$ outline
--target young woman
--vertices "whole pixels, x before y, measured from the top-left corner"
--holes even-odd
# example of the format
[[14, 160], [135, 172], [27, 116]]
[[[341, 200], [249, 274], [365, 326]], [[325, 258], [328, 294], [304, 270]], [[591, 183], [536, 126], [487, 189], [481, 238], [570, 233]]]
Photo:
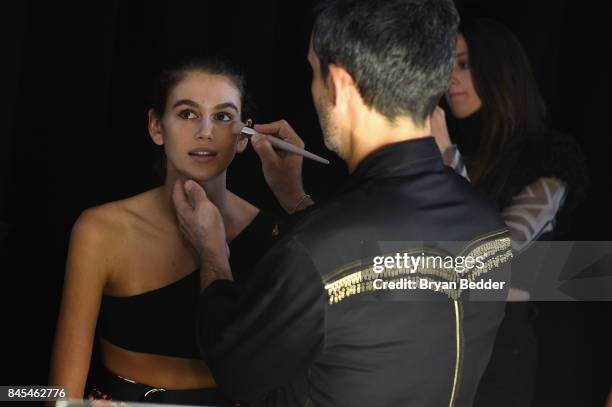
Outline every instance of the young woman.
[[[432, 117], [432, 130], [444, 155], [446, 163], [465, 175], [495, 200], [510, 231], [515, 252], [519, 254], [535, 240], [552, 240], [559, 231], [558, 219], [561, 212], [567, 212], [583, 199], [587, 181], [583, 157], [577, 144], [570, 138], [552, 130], [545, 123], [546, 110], [524, 50], [514, 35], [499, 23], [486, 19], [462, 21], [457, 39], [456, 59], [450, 86], [446, 96], [446, 101], [455, 120], [450, 121], [450, 135], [457, 145], [451, 145], [443, 111], [439, 108]], [[500, 327], [491, 360], [482, 380], [474, 406], [530, 406], [535, 381], [535, 341], [529, 313], [529, 297], [537, 275], [513, 268], [505, 319]]]
[[235, 278], [240, 279], [241, 261], [253, 263], [273, 239], [274, 221], [251, 204], [226, 189], [226, 170], [236, 154], [245, 150], [248, 140], [239, 135], [244, 87], [242, 77], [227, 64], [220, 61], [189, 57], [178, 61], [162, 72], [158, 80], [154, 103], [149, 112], [149, 133], [154, 143], [163, 147], [166, 159], [165, 183], [159, 187], [121, 201], [113, 202], [86, 210], [77, 220], [72, 231], [65, 278], [63, 297], [56, 334], [50, 377], [51, 384], [66, 386], [71, 397], [81, 398], [84, 394], [97, 323], [101, 347], [101, 357], [104, 367], [89, 392], [89, 398], [109, 398], [117, 400], [153, 400], [181, 404], [219, 403], [233, 406], [215, 387], [215, 382], [205, 362], [200, 359], [196, 343], [195, 316], [199, 291], [198, 261], [195, 252], [181, 235], [172, 201], [172, 188], [177, 179], [198, 181], [223, 216]]

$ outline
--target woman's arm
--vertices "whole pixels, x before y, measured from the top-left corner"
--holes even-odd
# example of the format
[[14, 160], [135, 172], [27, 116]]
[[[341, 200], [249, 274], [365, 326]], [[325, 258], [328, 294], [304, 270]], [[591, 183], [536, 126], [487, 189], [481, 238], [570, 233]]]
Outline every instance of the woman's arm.
[[63, 294], [53, 348], [49, 381], [51, 385], [65, 387], [69, 398], [83, 398], [90, 362], [96, 324], [103, 290], [106, 283], [105, 263], [106, 249], [103, 242], [109, 240], [105, 233], [105, 222], [99, 213], [100, 209], [95, 208], [86, 211], [79, 217], [72, 230], [64, 282]]
[[457, 146], [451, 143], [442, 153], [443, 161], [445, 165], [452, 168], [455, 172], [463, 177], [469, 181], [471, 181], [468, 174], [467, 170]]
[[525, 249], [532, 241], [537, 240], [540, 235], [553, 230], [556, 216], [563, 204], [566, 193], [566, 183], [554, 177], [542, 177], [522, 189], [519, 193], [512, 197], [512, 203], [502, 210], [502, 217], [509, 228], [512, 239], [513, 248], [517, 253]]
[[[562, 206], [566, 195], [566, 183], [554, 177], [543, 177], [524, 187], [517, 195], [513, 196], [511, 204], [502, 210], [502, 217], [509, 229], [514, 251], [518, 253], [527, 248], [530, 243], [538, 239], [542, 234], [553, 230], [556, 217]], [[534, 275], [524, 275], [519, 272], [513, 280], [514, 287], [509, 288], [508, 301], [527, 301], [531, 297], [527, 289], [535, 279]]]
[[443, 161], [446, 166], [450, 167], [458, 174], [470, 181], [469, 176], [461, 155], [456, 145], [452, 144], [449, 135], [445, 119], [445, 113], [443, 109], [438, 106], [435, 109], [430, 118], [431, 132], [442, 155]]

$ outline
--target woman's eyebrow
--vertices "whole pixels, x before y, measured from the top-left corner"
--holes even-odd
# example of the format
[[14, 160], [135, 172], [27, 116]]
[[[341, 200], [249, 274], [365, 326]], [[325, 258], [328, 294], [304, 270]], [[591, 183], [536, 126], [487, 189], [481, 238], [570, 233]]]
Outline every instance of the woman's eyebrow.
[[180, 105], [187, 105], [195, 108], [199, 108], [199, 106], [196, 102], [189, 99], [182, 99], [178, 100], [174, 103], [173, 108], [174, 108]]
[[[174, 108], [181, 105], [187, 105], [196, 108], [200, 108], [199, 104], [196, 102], [192, 100], [188, 99], [181, 99], [179, 100], [178, 100], [174, 103], [173, 108]], [[229, 102], [225, 102], [217, 105], [214, 108], [215, 110], [229, 108], [233, 109], [237, 112], [239, 111], [237, 107], [234, 103]]]
[[456, 57], [459, 57], [467, 55], [467, 53], [468, 52], [464, 51], [462, 52], [461, 52], [457, 54], [456, 53]]
[[238, 112], [238, 109], [236, 105], [230, 102], [224, 102], [226, 103], [222, 103], [215, 106], [215, 109], [218, 109], [231, 108]]

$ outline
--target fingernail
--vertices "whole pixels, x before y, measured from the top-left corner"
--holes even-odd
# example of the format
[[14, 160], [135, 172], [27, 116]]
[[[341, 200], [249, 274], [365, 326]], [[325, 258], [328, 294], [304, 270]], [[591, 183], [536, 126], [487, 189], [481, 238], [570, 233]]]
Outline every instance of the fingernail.
[[258, 134], [254, 134], [256, 135], [251, 136], [251, 140], [253, 143], [257, 143], [260, 139], [262, 137]]

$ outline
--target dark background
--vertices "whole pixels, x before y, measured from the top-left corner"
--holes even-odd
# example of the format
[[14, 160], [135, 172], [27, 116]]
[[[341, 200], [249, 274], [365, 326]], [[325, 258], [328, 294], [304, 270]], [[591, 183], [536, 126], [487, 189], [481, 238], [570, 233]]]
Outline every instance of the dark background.
[[[198, 1], [166, 1], [160, 2], [97, 0], [85, 2], [8, 1], [0, 4], [0, 56], [0, 215], [1, 337], [0, 384], [39, 385], [46, 383], [53, 334], [59, 305], [70, 226], [86, 207], [136, 194], [156, 185], [153, 166], [156, 155], [146, 130], [147, 101], [153, 76], [165, 55], [197, 46], [230, 56], [246, 70], [248, 92], [256, 104], [256, 123], [286, 118], [303, 138], [310, 150], [333, 160], [329, 167], [307, 161], [304, 167], [306, 190], [321, 200], [347, 175], [344, 164], [324, 148], [310, 94], [310, 71], [305, 57], [312, 23], [310, 3], [275, 0], [220, 2]], [[609, 107], [610, 6], [597, 1], [518, 0], [496, 1], [457, 1], [461, 15], [493, 17], [509, 26], [525, 46], [549, 109], [551, 125], [576, 138], [587, 157], [592, 188], [589, 201], [573, 215], [569, 240], [610, 240], [611, 215]], [[611, 339], [606, 329], [612, 319], [609, 303], [541, 303], [536, 329], [539, 338], [536, 405], [579, 406], [601, 405], [612, 381]], [[229, 172], [229, 188], [260, 207], [277, 208], [263, 180], [256, 155], [250, 149], [235, 160]]]

